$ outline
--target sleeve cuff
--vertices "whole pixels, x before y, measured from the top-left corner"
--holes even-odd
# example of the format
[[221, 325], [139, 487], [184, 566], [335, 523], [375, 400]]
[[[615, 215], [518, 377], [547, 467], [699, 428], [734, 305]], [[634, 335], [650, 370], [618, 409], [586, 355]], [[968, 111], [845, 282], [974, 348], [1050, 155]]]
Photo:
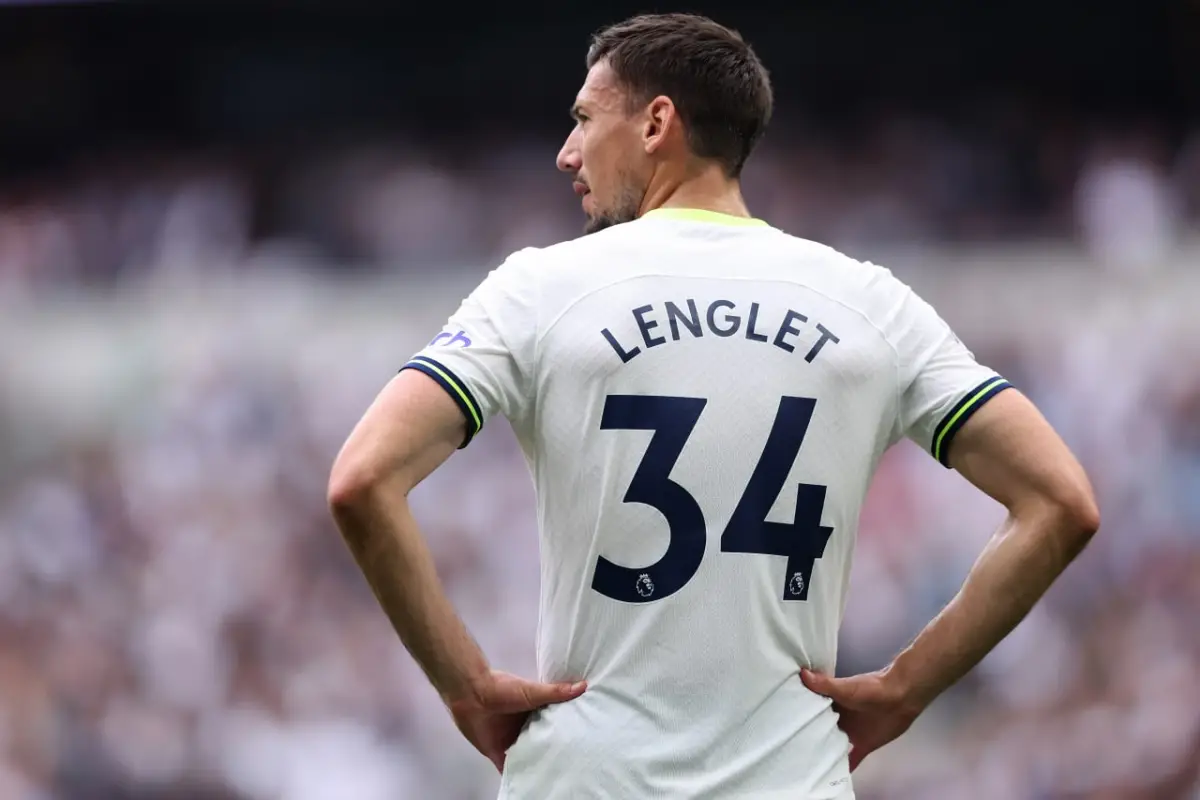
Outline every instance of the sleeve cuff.
[[423, 373], [431, 378], [443, 388], [460, 408], [466, 420], [467, 433], [459, 449], [465, 448], [482, 427], [483, 417], [480, 406], [464, 382], [444, 365], [427, 356], [419, 355], [407, 362], [400, 370], [413, 369]]
[[935, 429], [931, 445], [931, 454], [944, 466], [949, 468], [948, 455], [949, 447], [957, 433], [973, 414], [993, 397], [1005, 389], [1012, 388], [1009, 382], [998, 376], [985, 381], [966, 393], [962, 399], [946, 414]]

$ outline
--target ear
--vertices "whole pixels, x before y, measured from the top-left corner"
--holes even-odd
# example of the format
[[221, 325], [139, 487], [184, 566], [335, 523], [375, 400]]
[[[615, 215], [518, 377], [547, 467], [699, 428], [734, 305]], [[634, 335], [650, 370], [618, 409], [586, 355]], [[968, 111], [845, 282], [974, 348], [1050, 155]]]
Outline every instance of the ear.
[[645, 119], [643, 127], [643, 142], [646, 153], [651, 154], [658, 150], [672, 137], [677, 135], [680, 124], [677, 112], [673, 102], [668, 97], [660, 95], [651, 100], [645, 110]]

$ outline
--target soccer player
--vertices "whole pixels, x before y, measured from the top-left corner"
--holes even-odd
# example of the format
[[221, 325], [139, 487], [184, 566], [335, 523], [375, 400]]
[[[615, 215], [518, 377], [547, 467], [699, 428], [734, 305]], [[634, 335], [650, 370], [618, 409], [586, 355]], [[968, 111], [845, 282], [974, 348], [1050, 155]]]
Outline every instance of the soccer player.
[[[903, 733], [923, 709], [973, 667], [1020, 621], [1098, 528], [1098, 512], [1084, 471], [1030, 401], [970, 354], [931, 307], [885, 269], [789, 235], [750, 215], [739, 189], [739, 174], [769, 120], [773, 96], [765, 68], [740, 35], [701, 16], [655, 15], [634, 18], [598, 32], [587, 56], [588, 73], [571, 111], [576, 123], [557, 158], [581, 199], [588, 235], [547, 248], [520, 250], [487, 276], [430, 343], [386, 386], [350, 436], [332, 470], [329, 498], [337, 523], [394, 627], [445, 702], [464, 736], [502, 770], [501, 797], [522, 800], [652, 800], [658, 798], [853, 798], [850, 773], [865, 756]], [[877, 673], [834, 678], [836, 647], [861, 504], [882, 453], [905, 436], [1008, 508], [1008, 515], [955, 598], [891, 664]], [[493, 671], [446, 598], [405, 495], [498, 413], [511, 421], [536, 483], [542, 562], [537, 681]]]

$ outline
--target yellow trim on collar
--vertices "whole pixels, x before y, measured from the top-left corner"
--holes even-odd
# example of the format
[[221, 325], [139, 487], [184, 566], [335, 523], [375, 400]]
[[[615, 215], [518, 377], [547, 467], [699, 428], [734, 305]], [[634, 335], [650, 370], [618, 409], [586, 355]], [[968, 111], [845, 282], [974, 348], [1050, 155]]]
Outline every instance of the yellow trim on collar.
[[688, 208], [664, 208], [660, 207], [649, 211], [642, 215], [643, 219], [647, 218], [670, 219], [675, 220], [739, 226], [758, 227], [767, 227], [768, 223], [761, 219], [736, 216], [704, 209]]

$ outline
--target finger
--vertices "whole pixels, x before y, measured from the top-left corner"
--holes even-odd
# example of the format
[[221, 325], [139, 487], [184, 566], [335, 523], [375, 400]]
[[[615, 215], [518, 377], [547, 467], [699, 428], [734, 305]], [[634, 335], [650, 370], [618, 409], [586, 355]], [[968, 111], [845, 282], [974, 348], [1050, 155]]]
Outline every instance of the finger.
[[836, 700], [839, 693], [836, 679], [824, 674], [815, 672], [806, 668], [802, 668], [800, 673], [802, 681], [807, 688], [816, 693]]
[[499, 709], [512, 712], [538, 709], [545, 706], [569, 701], [578, 697], [586, 691], [586, 682], [566, 683], [541, 683], [529, 681], [522, 681], [514, 686], [515, 691], [510, 695], [500, 698]]
[[565, 702], [577, 698], [586, 691], [586, 683], [581, 681], [574, 683], [535, 683], [529, 684], [530, 691], [527, 696], [533, 709], [547, 705]]

